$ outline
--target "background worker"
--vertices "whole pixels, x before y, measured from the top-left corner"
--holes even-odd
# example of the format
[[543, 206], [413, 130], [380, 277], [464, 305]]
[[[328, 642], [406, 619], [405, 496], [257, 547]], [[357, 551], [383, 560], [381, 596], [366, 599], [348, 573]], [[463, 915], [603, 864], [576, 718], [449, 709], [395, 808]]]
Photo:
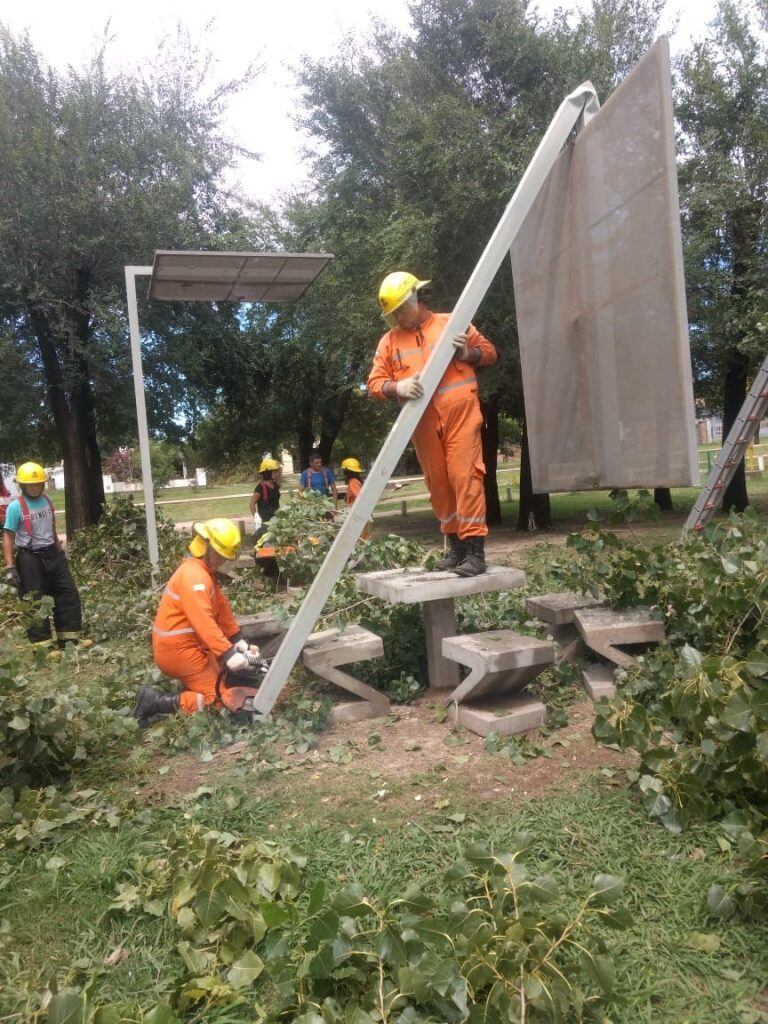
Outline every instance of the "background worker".
[[332, 467], [324, 466], [319, 451], [313, 451], [310, 456], [309, 467], [301, 472], [299, 480], [299, 491], [301, 495], [308, 489], [327, 497], [333, 496], [334, 502], [338, 505], [338, 492], [335, 481], [334, 473]]
[[0, 528], [2, 528], [4, 523], [7, 507], [12, 499], [10, 492], [4, 482], [2, 471], [0, 471]]
[[185, 689], [180, 695], [163, 693], [147, 686], [140, 687], [133, 713], [143, 728], [152, 718], [181, 711], [190, 714], [216, 702], [215, 686], [221, 667], [235, 671], [258, 664], [258, 649], [251, 648], [243, 638], [229, 603], [216, 581], [216, 574], [237, 557], [242, 542], [238, 525], [228, 519], [216, 518], [193, 524], [193, 539], [189, 546], [190, 557], [185, 559], [171, 577], [163, 592], [153, 626], [153, 654], [158, 668], [168, 675], [181, 681]]
[[[432, 507], [443, 533], [449, 536], [450, 548], [437, 567], [464, 576], [475, 576], [485, 571], [484, 539], [487, 534], [483, 463], [480, 432], [483, 419], [478, 398], [477, 367], [494, 364], [498, 355], [492, 344], [471, 325], [453, 340], [455, 354], [413, 434], [413, 443], [429, 490]], [[449, 314], [431, 312], [426, 304], [429, 283], [405, 272], [395, 272], [383, 279], [378, 296], [382, 314], [390, 328], [378, 344], [368, 382], [369, 393], [378, 398], [391, 398], [402, 402], [417, 399], [425, 393], [419, 377], [449, 318]]]
[[[16, 478], [21, 494], [8, 504], [3, 525], [3, 550], [6, 569], [6, 582], [17, 587], [21, 595], [50, 596], [54, 602], [54, 621], [58, 646], [63, 648], [67, 642], [78, 642], [82, 625], [81, 601], [61, 543], [56, 532], [54, 507], [44, 491], [47, 477], [44, 468], [39, 464], [28, 462], [18, 467]], [[51, 619], [32, 621], [26, 632], [31, 642], [42, 642], [51, 640]]]
[[346, 488], [346, 505], [352, 505], [357, 498], [362, 488], [362, 467], [356, 458], [345, 458], [341, 464], [341, 468], [344, 473]]
[[280, 499], [279, 475], [281, 468], [280, 463], [271, 458], [263, 458], [258, 469], [262, 479], [257, 483], [250, 501], [250, 513], [254, 518], [254, 542], [266, 531], [266, 525], [279, 508]]

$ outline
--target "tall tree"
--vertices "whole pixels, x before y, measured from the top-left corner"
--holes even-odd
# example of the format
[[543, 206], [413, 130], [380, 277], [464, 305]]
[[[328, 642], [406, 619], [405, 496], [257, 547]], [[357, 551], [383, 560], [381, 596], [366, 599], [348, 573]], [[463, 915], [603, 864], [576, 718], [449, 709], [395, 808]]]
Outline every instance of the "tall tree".
[[149, 262], [154, 248], [223, 246], [228, 232], [241, 228], [241, 218], [221, 182], [222, 173], [234, 159], [235, 149], [222, 134], [221, 117], [227, 100], [244, 79], [211, 88], [209, 60], [183, 39], [165, 51], [146, 75], [109, 73], [103, 46], [83, 70], [59, 73], [44, 65], [28, 36], [17, 37], [0, 25], [0, 266], [0, 324], [21, 350], [33, 343], [65, 467], [67, 528], [71, 531], [98, 520], [104, 501], [98, 433], [98, 412], [100, 396], [124, 391], [123, 358], [115, 358], [117, 309], [123, 306], [123, 265]]
[[[592, 77], [604, 97], [653, 41], [663, 0], [602, 0], [574, 20], [561, 13], [548, 23], [522, 0], [418, 0], [410, 6], [414, 32], [410, 39], [380, 28], [364, 46], [347, 45], [342, 56], [304, 65], [299, 80], [306, 94], [303, 125], [319, 144], [314, 177], [315, 195], [325, 211], [327, 236], [339, 241], [336, 271], [342, 271], [349, 305], [369, 311], [368, 360], [381, 330], [371, 299], [384, 274], [400, 267], [433, 279], [436, 308], [452, 307], [563, 96], [585, 78]], [[493, 433], [498, 412], [523, 417], [512, 286], [506, 266], [499, 274], [478, 313], [478, 325], [506, 355], [498, 369], [481, 377], [488, 426]]]
[[[723, 438], [727, 435], [746, 396], [749, 375], [765, 354], [765, 340], [768, 329], [768, 296], [765, 285], [768, 275], [768, 45], [748, 9], [727, 0], [722, 0], [708, 38], [694, 47], [681, 63], [677, 106], [681, 129], [682, 157], [680, 172], [690, 321], [698, 390], [723, 409]], [[743, 460], [723, 498], [723, 507], [743, 510], [749, 502]]]

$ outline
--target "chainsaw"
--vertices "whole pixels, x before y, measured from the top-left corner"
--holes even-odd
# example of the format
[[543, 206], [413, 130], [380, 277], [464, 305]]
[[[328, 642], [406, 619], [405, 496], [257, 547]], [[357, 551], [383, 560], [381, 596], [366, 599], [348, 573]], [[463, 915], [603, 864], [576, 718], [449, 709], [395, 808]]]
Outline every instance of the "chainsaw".
[[243, 724], [253, 724], [264, 719], [264, 715], [256, 710], [254, 702], [264, 678], [282, 640], [282, 636], [272, 638], [255, 653], [249, 651], [247, 655], [248, 665], [239, 670], [235, 671], [223, 666], [218, 673], [215, 689], [217, 701], [228, 711], [236, 722]]

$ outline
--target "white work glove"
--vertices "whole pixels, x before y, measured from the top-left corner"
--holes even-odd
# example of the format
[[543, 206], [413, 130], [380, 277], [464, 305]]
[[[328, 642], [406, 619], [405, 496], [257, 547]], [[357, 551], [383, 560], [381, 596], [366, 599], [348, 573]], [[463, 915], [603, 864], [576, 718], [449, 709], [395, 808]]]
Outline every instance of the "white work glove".
[[226, 661], [226, 668], [232, 671], [238, 671], [248, 667], [248, 658], [247, 653], [238, 651], [230, 656]]
[[258, 654], [251, 653], [251, 651], [244, 652], [238, 651], [228, 658], [225, 662], [227, 669], [236, 672], [245, 669], [252, 669], [261, 667], [262, 663], [261, 659]]
[[452, 342], [455, 350], [455, 358], [460, 361], [472, 364], [476, 363], [477, 359], [475, 354], [475, 350], [469, 346], [468, 333], [466, 332], [455, 337]]
[[247, 640], [241, 638], [234, 644], [234, 648], [235, 652], [244, 654], [248, 652], [249, 648], [249, 645]]
[[258, 531], [262, 527], [263, 523], [262, 519], [258, 511], [253, 513], [254, 532]]
[[396, 392], [398, 399], [405, 400], [413, 400], [422, 397], [424, 393], [423, 387], [419, 379], [419, 375], [416, 374], [410, 377], [396, 382]]

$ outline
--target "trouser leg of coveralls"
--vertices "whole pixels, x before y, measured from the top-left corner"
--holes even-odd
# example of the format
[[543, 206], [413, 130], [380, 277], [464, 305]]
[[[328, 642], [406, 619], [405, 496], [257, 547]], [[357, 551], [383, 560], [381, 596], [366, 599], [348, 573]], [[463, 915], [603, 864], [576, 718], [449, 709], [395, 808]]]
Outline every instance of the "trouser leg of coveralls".
[[462, 540], [472, 537], [485, 537], [487, 533], [484, 483], [485, 469], [482, 457], [481, 435], [482, 415], [479, 405], [476, 401], [460, 403], [441, 411], [441, 415], [447, 474], [456, 504], [458, 535]]
[[46, 577], [47, 591], [54, 600], [54, 619], [58, 644], [62, 645], [69, 641], [78, 641], [82, 625], [82, 615], [80, 597], [70, 571], [64, 552], [55, 548], [41, 555]]
[[[22, 596], [29, 594], [38, 599], [48, 592], [46, 588], [45, 570], [39, 556], [20, 547], [16, 554], [16, 564], [21, 583], [20, 592]], [[50, 620], [47, 616], [44, 620], [35, 619], [31, 620], [26, 632], [28, 639], [32, 642], [41, 642], [51, 639]]]
[[430, 502], [435, 515], [439, 522], [442, 533], [451, 535], [457, 531], [456, 500], [449, 478], [440, 419], [431, 403], [427, 408], [412, 438], [416, 452], [430, 496]]
[[162, 672], [180, 681], [185, 689], [180, 695], [179, 707], [182, 711], [189, 714], [202, 710], [204, 706], [217, 703], [215, 689], [218, 670], [215, 662], [208, 653], [199, 648], [187, 647], [180, 649], [166, 649], [154, 644], [154, 654], [155, 662]]

